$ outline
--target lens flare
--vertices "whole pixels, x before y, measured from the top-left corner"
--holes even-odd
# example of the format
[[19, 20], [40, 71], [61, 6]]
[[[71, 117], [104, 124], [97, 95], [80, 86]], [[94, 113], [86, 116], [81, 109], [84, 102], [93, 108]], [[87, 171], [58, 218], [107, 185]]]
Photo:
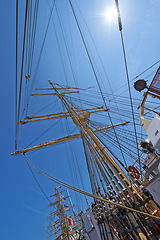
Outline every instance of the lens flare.
[[117, 18], [117, 11], [115, 7], [113, 7], [109, 8], [106, 12], [106, 16], [108, 21], [112, 21], [111, 22], [116, 20]]

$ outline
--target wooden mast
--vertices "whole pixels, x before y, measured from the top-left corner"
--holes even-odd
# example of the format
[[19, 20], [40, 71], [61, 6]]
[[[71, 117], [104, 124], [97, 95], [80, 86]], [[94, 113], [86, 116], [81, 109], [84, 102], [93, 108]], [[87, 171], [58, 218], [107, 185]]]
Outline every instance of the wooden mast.
[[[76, 215], [76, 213], [71, 214], [64, 213], [75, 206], [73, 204], [69, 206], [68, 205], [66, 209], [63, 205], [63, 204], [66, 199], [70, 197], [69, 195], [61, 197], [61, 191], [59, 191], [60, 185], [59, 187], [55, 187], [55, 195], [54, 193], [55, 200], [53, 203], [49, 204], [49, 208], [50, 207], [54, 206], [56, 209], [56, 211], [50, 214], [48, 218], [49, 219], [56, 217], [58, 218], [58, 219], [50, 224], [46, 229], [50, 235], [47, 237], [50, 237], [54, 235], [55, 238], [53, 239], [60, 239], [69, 240], [71, 236], [72, 237], [73, 237], [75, 233], [75, 227], [77, 232], [78, 230], [78, 228], [77, 228], [81, 223], [76, 224], [70, 225], [69, 220], [70, 219], [76, 218], [79, 217], [79, 214]], [[76, 239], [75, 237], [74, 239]]]
[[[53, 84], [49, 81], [52, 87], [56, 94], [55, 94], [62, 102], [67, 110], [68, 111], [57, 114], [44, 115], [32, 117], [28, 117], [26, 123], [28, 122], [44, 120], [63, 117], [71, 117], [74, 123], [79, 127], [80, 133], [51, 141], [47, 142], [22, 150], [12, 153], [12, 155], [23, 153], [24, 154], [30, 151], [47, 146], [52, 145], [74, 139], [80, 137], [84, 137], [87, 142], [90, 143], [91, 151], [92, 153], [93, 147], [99, 154], [99, 161], [106, 166], [103, 169], [107, 171], [102, 173], [107, 174], [108, 170], [109, 174], [114, 173], [113, 177], [117, 176], [115, 180], [121, 184], [123, 190], [127, 191], [127, 198], [122, 197], [121, 192], [118, 197], [122, 198], [122, 202], [126, 201], [129, 202], [130, 197], [138, 207], [142, 210], [144, 209], [146, 212], [145, 207], [147, 207], [148, 211], [155, 215], [154, 211], [156, 211], [156, 215], [159, 214], [159, 208], [151, 198], [147, 199], [146, 195], [142, 192], [139, 186], [131, 183], [126, 175], [122, 170], [115, 160], [111, 156], [104, 146], [100, 141], [95, 134], [97, 132], [109, 129], [118, 126], [127, 124], [129, 122], [126, 122], [94, 130], [89, 127], [86, 122], [89, 117], [90, 113], [93, 112], [102, 111], [102, 109], [92, 109], [76, 110], [65, 97], [65, 94], [60, 92]], [[61, 227], [63, 239], [68, 239], [69, 229], [68, 231], [64, 223], [57, 222], [51, 226], [57, 231], [50, 235], [51, 237], [55, 233], [59, 233], [59, 227]], [[136, 220], [134, 214], [128, 213], [128, 219], [133, 222], [134, 227], [138, 228], [137, 233], [138, 231], [139, 237], [142, 232], [138, 225]], [[49, 217], [54, 217], [56, 214], [61, 215], [61, 219], [63, 219], [64, 212], [59, 210], [53, 214]], [[60, 206], [61, 199], [56, 203], [57, 209], [61, 209], [61, 204]], [[137, 197], [144, 203], [144, 207], [140, 206]], [[56, 199], [58, 196], [58, 190], [55, 189], [55, 193]], [[100, 162], [96, 162], [99, 168], [101, 167], [99, 163]], [[133, 183], [135, 183], [134, 179], [131, 178]], [[141, 226], [145, 227], [141, 221]], [[49, 232], [53, 231], [50, 228]], [[133, 232], [135, 231], [133, 228]]]
[[80, 117], [74, 108], [75, 107], [71, 107], [69, 103], [61, 93], [55, 87], [50, 80], [49, 82], [57, 94], [57, 96], [63, 103], [70, 114], [72, 118], [76, 124], [80, 129], [82, 133], [89, 136], [95, 144], [96, 146], [100, 151], [106, 164], [109, 164], [117, 176], [120, 181], [127, 190], [132, 197], [134, 198], [134, 196], [129, 186], [131, 186], [134, 191], [135, 192], [139, 195], [135, 187], [133, 187], [128, 179], [116, 162], [114, 160], [107, 151], [97, 138], [94, 133], [83, 120], [84, 119]]

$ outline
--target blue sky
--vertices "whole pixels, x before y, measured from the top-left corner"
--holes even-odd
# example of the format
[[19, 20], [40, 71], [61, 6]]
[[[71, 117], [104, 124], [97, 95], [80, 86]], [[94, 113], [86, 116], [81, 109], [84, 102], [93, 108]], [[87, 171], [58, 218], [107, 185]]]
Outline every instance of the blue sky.
[[[47, 221], [45, 215], [49, 214], [48, 203], [38, 187], [29, 170], [23, 156], [11, 157], [10, 153], [14, 151], [15, 131], [15, 1], [7, 0], [1, 3], [0, 25], [1, 33], [1, 43], [0, 47], [1, 57], [1, 86], [0, 90], [1, 104], [1, 171], [0, 175], [1, 181], [1, 195], [0, 199], [1, 213], [1, 239], [6, 240], [47, 239], [47, 234], [44, 229], [47, 227]], [[160, 59], [159, 48], [159, 44], [160, 34], [159, 29], [160, 17], [159, 13], [160, 3], [158, 0], [134, 0], [129, 1], [125, 0], [119, 0], [122, 18], [123, 30], [128, 64], [130, 79], [134, 78], [138, 74]], [[103, 12], [109, 7], [114, 4], [114, 0], [106, 1], [90, 0], [86, 1], [82, 1], [77, 2], [94, 40], [105, 67], [113, 92], [126, 83], [126, 79], [121, 45], [117, 22], [109, 23], [105, 18]], [[67, 38], [66, 38], [69, 48], [78, 85], [84, 89], [89, 85], [97, 87], [86, 54], [67, 1], [62, 0], [58, 1], [57, 8], [60, 14]], [[62, 68], [61, 60], [56, 41], [55, 33], [51, 21], [44, 48], [41, 60], [36, 77], [35, 87], [48, 87], [47, 79], [50, 79], [55, 82], [66, 85]], [[72, 180], [69, 170], [70, 163], [74, 172], [74, 164], [70, 160], [72, 155], [66, 157], [68, 153], [64, 146], [58, 145], [56, 149], [51, 148], [37, 152], [30, 158], [38, 165], [58, 178], [71, 184], [77, 185], [76, 180]], [[40, 1], [37, 29], [35, 55], [33, 65], [33, 73], [34, 73], [49, 15], [49, 9], [46, 1]], [[19, 148], [23, 148], [38, 136], [40, 135], [40, 131], [44, 130], [52, 125], [51, 123], [44, 123], [41, 125], [29, 127], [25, 126], [20, 133], [20, 139]], [[82, 28], [102, 79], [104, 78], [104, 73], [92, 41], [83, 20], [74, 1], [73, 2]], [[85, 186], [86, 190], [90, 191], [89, 181], [84, 157], [80, 157], [83, 150], [77, 139], [75, 146], [77, 155], [77, 159]], [[59, 41], [63, 54], [63, 60], [67, 67], [68, 85], [75, 86], [67, 58], [65, 47], [60, 29], [60, 25], [56, 16], [55, 24]], [[20, 73], [20, 65], [22, 42], [22, 29], [24, 21], [24, 5], [21, 0], [19, 12], [19, 55], [18, 64]], [[52, 100], [48, 97], [43, 100], [38, 98], [29, 109], [30, 114], [36, 113], [41, 107]], [[49, 182], [42, 177], [36, 174], [37, 178], [48, 195], [53, 194], [54, 183]], [[59, 136], [63, 133], [63, 128], [59, 134], [58, 127], [54, 131], [50, 132], [41, 139], [43, 142]], [[107, 80], [102, 80], [108, 93], [110, 91]], [[133, 91], [133, 95], [138, 98], [141, 98], [140, 94]], [[83, 198], [83, 206], [78, 206], [86, 208], [85, 202]], [[154, 73], [149, 76], [149, 82], [152, 78]], [[74, 202], [76, 199], [74, 193], [72, 192]], [[156, 65], [150, 73], [158, 68]], [[54, 109], [59, 108], [55, 104]], [[53, 110], [50, 107], [48, 111]], [[126, 86], [122, 90], [126, 90]], [[52, 4], [53, 1], [48, 1]], [[117, 91], [118, 94], [122, 93]]]

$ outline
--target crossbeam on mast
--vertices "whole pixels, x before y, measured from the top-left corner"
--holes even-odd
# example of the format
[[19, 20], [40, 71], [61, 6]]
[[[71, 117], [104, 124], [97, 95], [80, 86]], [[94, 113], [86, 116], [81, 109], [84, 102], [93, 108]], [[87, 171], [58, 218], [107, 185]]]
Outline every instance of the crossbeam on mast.
[[[35, 88], [35, 90], [53, 90], [53, 88]], [[64, 87], [66, 88], [58, 88], [56, 89], [63, 90], [67, 90], [71, 88], [67, 87]]]
[[[57, 224], [59, 224], [60, 220], [56, 220], [55, 222], [52, 222], [52, 224], [48, 226], [45, 230], [47, 230], [52, 227], [53, 227]], [[71, 214], [67, 215], [67, 218], [71, 218], [72, 216], [72, 219], [78, 217], [79, 215], [76, 213]], [[59, 225], [54, 228], [57, 228], [61, 225]], [[74, 214], [77, 214], [77, 215], [73, 217]]]
[[[31, 122], [35, 122], [39, 121], [48, 120], [60, 118], [67, 117], [71, 117], [71, 115], [67, 112], [69, 114], [66, 114], [62, 112], [63, 113], [58, 113], [54, 114], [42, 115], [42, 117], [38, 118], [38, 116], [35, 116], [35, 119], [28, 120], [24, 121], [20, 121], [19, 123], [24, 124]], [[85, 109], [83, 112], [79, 112], [79, 115], [83, 115], [85, 113], [92, 113], [104, 111], [108, 111], [110, 109], [99, 109], [97, 110], [89, 111], [85, 112]], [[47, 117], [47, 116], [51, 116], [52, 117]], [[46, 116], [46, 119], [45, 117]]]
[[[77, 134], [69, 136], [54, 140], [39, 144], [29, 148], [17, 151], [13, 153], [10, 154], [13, 155], [19, 154], [23, 153], [24, 154], [30, 151], [31, 151], [41, 148], [48, 146], [55, 145], [55, 144], [64, 142], [70, 140], [81, 137], [81, 133], [80, 133], [78, 134]], [[101, 131], [102, 131], [115, 127], [119, 126], [123, 126], [129, 123], [130, 122], [124, 122], [122, 123], [113, 125], [105, 127], [98, 129], [92, 131], [95, 133]], [[87, 131], [86, 134], [88, 134]]]
[[[58, 201], [62, 201], [70, 197], [71, 196], [67, 196], [65, 197], [64, 197], [58, 200]], [[51, 203], [48, 205], [49, 207], [53, 206], [57, 203], [57, 199], [55, 202]]]
[[[45, 230], [48, 230], [48, 232], [52, 232], [53, 230], [58, 229], [61, 225], [59, 223], [59, 225], [49, 230], [48, 229], [52, 227], [53, 227], [53, 225], [46, 228]], [[79, 216], [78, 213], [76, 216], [72, 217], [74, 214], [73, 214], [66, 216], [66, 219], [69, 218], [73, 217], [71, 218], [73, 219]]]
[[[80, 223], [78, 223], [78, 224], [72, 227], [72, 229], [73, 229], [80, 225]], [[58, 232], [59, 231], [55, 232], [48, 236], [49, 237], [50, 237]], [[54, 240], [58, 240], [58, 238], [62, 236], [62, 233], [61, 235], [55, 238]], [[69, 234], [72, 235], [78, 230], [76, 230], [72, 232]], [[67, 236], [66, 235], [66, 237], [67, 237]], [[65, 239], [66, 239], [66, 238], [65, 237]]]
[[[32, 116], [28, 117], [28, 116], [23, 119], [27, 119], [40, 118], [46, 117], [58, 115], [64, 114], [68, 114], [68, 111], [64, 112], [58, 113], [49, 114], [34, 116]], [[91, 108], [79, 110], [76, 111], [79, 112], [77, 113], [86, 111], [95, 110], [102, 109], [104, 107], [94, 107], [96, 108]], [[106, 111], [106, 109], [103, 110]]]
[[[34, 96], [43, 95], [57, 95], [57, 93], [43, 93], [41, 94], [30, 94], [30, 96]], [[63, 95], [73, 93], [79, 93], [79, 91], [73, 91], [71, 92], [62, 92], [61, 94]]]
[[[77, 213], [73, 213], [73, 214], [67, 215], [67, 218], [71, 218], [72, 217], [73, 220], [75, 218], [79, 216]], [[77, 214], [76, 216], [75, 214]], [[75, 216], [74, 216], [75, 215]], [[72, 217], [73, 216], [73, 217]]]
[[59, 224], [59, 225], [47, 231], [48, 233], [54, 231], [54, 230], [59, 228], [60, 226], [61, 228], [61, 224]]
[[[49, 237], [59, 232], [60, 230], [61, 232], [61, 228], [59, 229], [54, 232], [49, 236], [47, 237]], [[52, 232], [50, 231], [52, 230], [48, 231], [48, 232]]]
[[52, 227], [55, 226], [60, 223], [60, 220], [59, 219], [55, 221], [50, 224], [45, 230], [47, 230]]
[[[69, 233], [70, 236], [72, 236], [77, 231], [77, 229], [76, 230]], [[79, 226], [81, 223], [76, 224], [76, 225], [72, 226], [72, 229], [73, 229]], [[57, 232], [59, 232], [61, 229], [60, 229], [54, 232], [55, 232], [48, 236], [49, 237], [57, 233]], [[52, 230], [49, 231], [47, 232], [51, 232]], [[63, 235], [58, 236], [59, 237]], [[57, 237], [56, 239], [58, 239]], [[70, 226], [71, 227], [71, 226]], [[64, 237], [64, 236], [63, 237]], [[67, 237], [67, 236], [66, 236]], [[66, 239], [66, 238], [65, 239]]]
[[[51, 195], [50, 198], [58, 195], [58, 193], [54, 193], [56, 194]], [[65, 190], [61, 191], [59, 193], [60, 195], [61, 193], [67, 191]]]
[[[59, 215], [59, 211], [57, 209], [57, 211], [51, 214], [46, 218], [49, 219], [50, 219], [54, 217]], [[75, 206], [76, 205], [71, 205], [66, 208], [62, 208], [64, 209], [60, 212], [64, 212], [67, 211]], [[67, 215], [66, 217], [63, 219], [67, 219]]]

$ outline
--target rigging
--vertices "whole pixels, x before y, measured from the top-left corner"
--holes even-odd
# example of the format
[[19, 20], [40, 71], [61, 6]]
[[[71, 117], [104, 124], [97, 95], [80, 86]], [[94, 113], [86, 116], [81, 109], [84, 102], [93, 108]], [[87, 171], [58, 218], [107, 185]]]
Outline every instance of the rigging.
[[134, 114], [132, 99], [131, 91], [130, 86], [129, 76], [127, 62], [125, 50], [123, 35], [122, 30], [122, 25], [120, 12], [118, 0], [115, 0], [118, 16], [118, 21], [120, 34], [121, 36], [122, 46], [124, 58], [126, 72], [127, 80], [129, 94], [131, 107], [133, 120], [135, 135], [137, 147], [137, 151], [139, 163], [140, 170], [141, 176], [142, 179], [142, 170], [141, 168], [140, 157], [138, 143], [137, 135], [136, 126]]
[[87, 195], [87, 196], [95, 198], [95, 199], [103, 201], [109, 203], [113, 205], [115, 205], [121, 208], [123, 208], [127, 210], [134, 211], [132, 212], [138, 213], [145, 216], [150, 217], [157, 220], [160, 220], [160, 217], [156, 216], [143, 212], [140, 211], [129, 207], [124, 206], [124, 205], [113, 202], [108, 200], [104, 198], [102, 198], [96, 195], [92, 194], [89, 193], [79, 189], [61, 181], [46, 173], [35, 165], [34, 163], [30, 161], [28, 157], [25, 154], [24, 156], [30, 165], [38, 172], [49, 179], [56, 182], [57, 183], [61, 185], [74, 191], [76, 191], [83, 194]]
[[[26, 0], [26, 4], [25, 17], [24, 29], [23, 44], [22, 60], [21, 65], [21, 71], [20, 84], [19, 93], [18, 108], [18, 114], [17, 119], [19, 122], [20, 118], [19, 120], [20, 116], [20, 110], [21, 100], [22, 86], [22, 82], [23, 70], [24, 56], [25, 48], [26, 32], [27, 17], [28, 7], [28, 0]], [[18, 126], [18, 122], [16, 125], [16, 140], [15, 149], [17, 149], [18, 135], [19, 128]]]
[[[86, 43], [84, 37], [82, 33], [82, 31], [78, 22], [78, 19], [77, 18], [71, 2], [71, 0], [69, 0], [70, 5], [78, 28], [83, 42], [88, 58], [91, 65], [91, 67], [93, 71], [96, 81], [102, 97], [104, 104], [104, 105], [107, 110], [107, 107], [105, 99], [100, 85], [96, 72], [91, 59]], [[122, 157], [126, 166], [127, 166], [127, 165], [123, 152], [119, 143], [118, 137], [117, 136], [115, 128], [114, 130], [117, 141], [118, 142]], [[113, 122], [111, 117], [108, 111], [108, 115], [111, 123], [113, 126]]]

